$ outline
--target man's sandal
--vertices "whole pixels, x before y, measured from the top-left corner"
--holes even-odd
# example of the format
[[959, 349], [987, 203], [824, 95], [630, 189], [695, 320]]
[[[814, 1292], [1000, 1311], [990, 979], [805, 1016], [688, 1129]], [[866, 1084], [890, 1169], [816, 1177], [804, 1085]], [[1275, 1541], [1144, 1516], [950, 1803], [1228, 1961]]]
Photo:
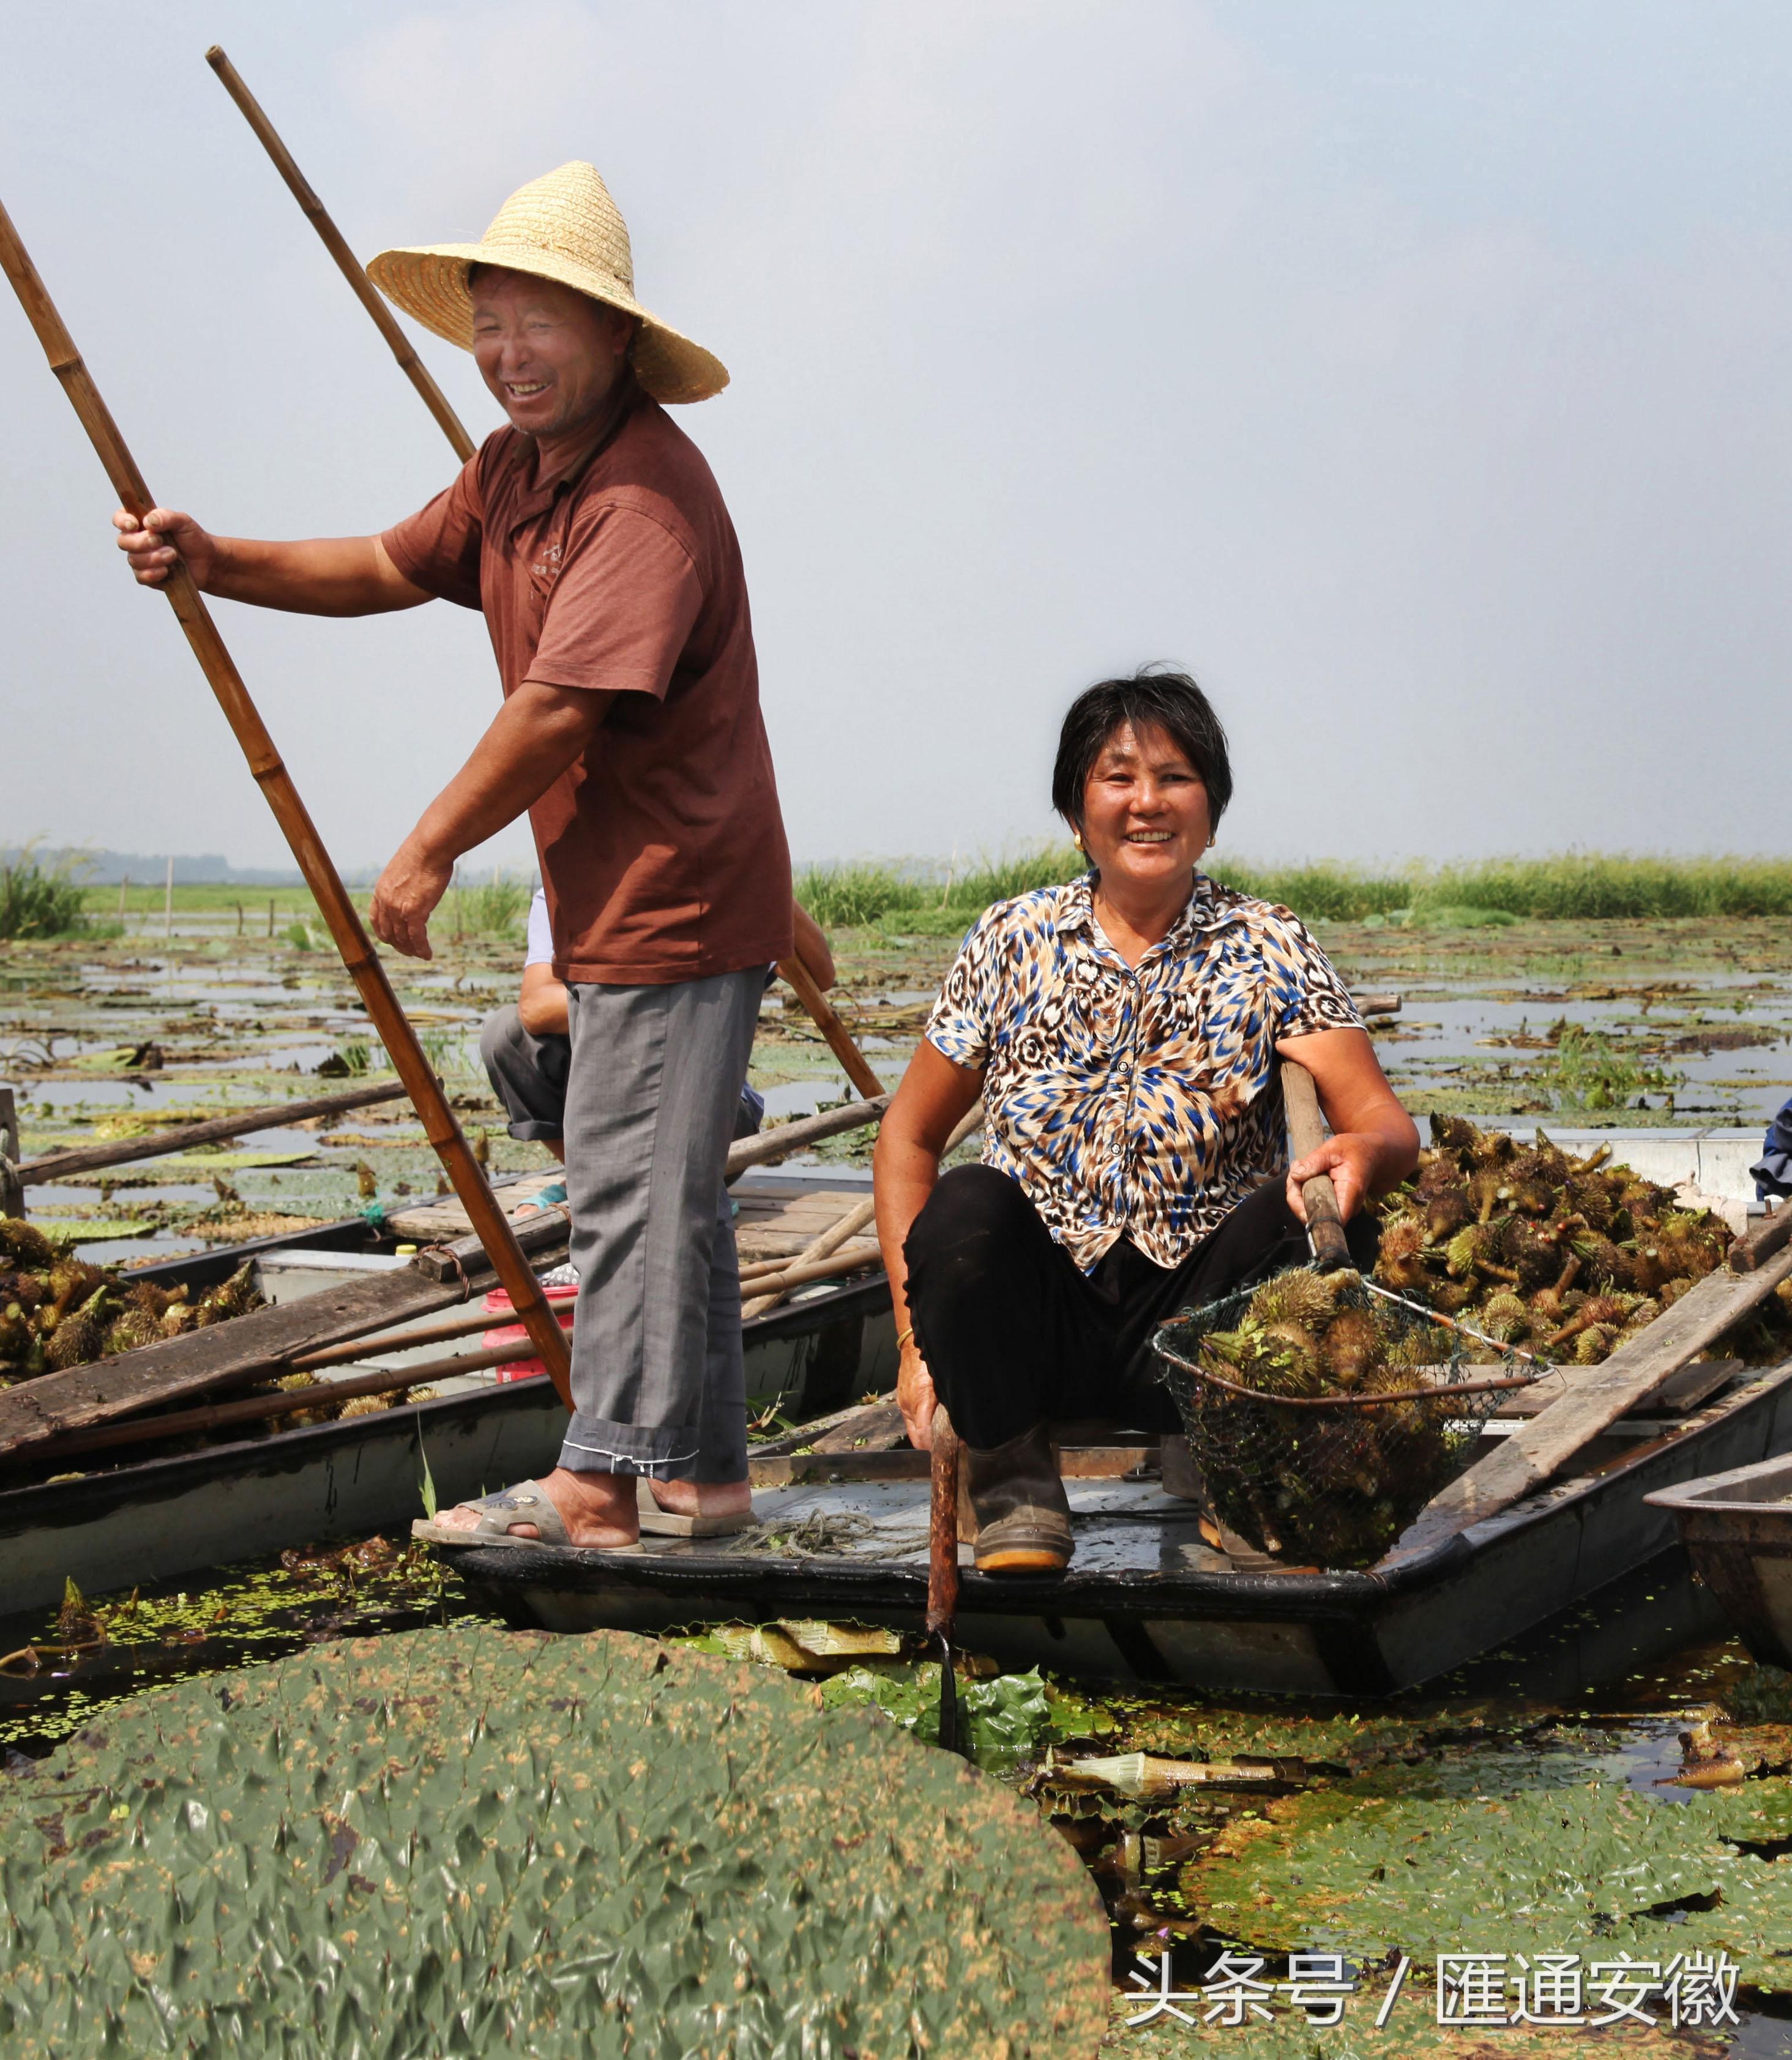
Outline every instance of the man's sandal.
[[662, 1509], [653, 1497], [649, 1479], [641, 1476], [637, 1487], [640, 1531], [652, 1535], [700, 1538], [735, 1535], [752, 1528], [757, 1520], [751, 1510], [733, 1515], [685, 1515]]
[[[480, 1521], [473, 1528], [457, 1528], [420, 1518], [413, 1522], [412, 1537], [439, 1547], [553, 1547], [605, 1553], [638, 1552], [641, 1548], [636, 1543], [612, 1547], [577, 1547], [571, 1539], [561, 1515], [538, 1482], [531, 1481], [456, 1505], [480, 1512]], [[520, 1524], [532, 1525], [539, 1535], [533, 1537], [517, 1535], [512, 1527]]]

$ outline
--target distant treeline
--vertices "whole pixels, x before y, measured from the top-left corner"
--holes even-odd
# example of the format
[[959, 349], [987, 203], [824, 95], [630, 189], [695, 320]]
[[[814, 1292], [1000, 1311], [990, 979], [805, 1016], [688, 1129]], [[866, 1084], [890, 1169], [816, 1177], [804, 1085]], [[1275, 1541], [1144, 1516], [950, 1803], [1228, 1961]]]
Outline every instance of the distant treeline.
[[[0, 864], [14, 866], [29, 860], [43, 872], [70, 877], [87, 886], [117, 885], [127, 880], [139, 884], [162, 884], [166, 879], [170, 855], [131, 853], [86, 847], [48, 847], [38, 842], [0, 848]], [[235, 885], [288, 888], [302, 885], [302, 876], [296, 868], [235, 868], [220, 853], [174, 855], [174, 880], [176, 885], [225, 884]]]
[[[1214, 876], [1315, 921], [1424, 918], [1458, 911], [1497, 918], [1559, 920], [1792, 916], [1792, 858], [1658, 858], [1600, 854], [1568, 854], [1530, 859], [1509, 858], [1380, 871], [1328, 861], [1278, 867], [1215, 857]], [[912, 930], [940, 932], [972, 917], [993, 901], [1072, 878], [1084, 867], [1081, 855], [1067, 844], [959, 870], [860, 862], [809, 866], [798, 876], [797, 896], [823, 925], [848, 926], [895, 921]]]

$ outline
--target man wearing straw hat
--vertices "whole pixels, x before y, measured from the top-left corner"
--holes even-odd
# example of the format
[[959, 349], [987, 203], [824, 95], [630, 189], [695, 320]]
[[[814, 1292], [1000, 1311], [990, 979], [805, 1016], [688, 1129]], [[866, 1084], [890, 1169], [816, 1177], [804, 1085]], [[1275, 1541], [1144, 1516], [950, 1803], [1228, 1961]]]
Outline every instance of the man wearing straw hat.
[[217, 537], [175, 511], [114, 518], [139, 581], [159, 585], [178, 553], [210, 593], [277, 609], [345, 616], [405, 609], [438, 597], [484, 610], [502, 680], [504, 705], [463, 769], [429, 806], [379, 880], [370, 915], [377, 934], [409, 956], [431, 956], [426, 924], [461, 856], [529, 810], [552, 915], [555, 973], [569, 986], [572, 1054], [565, 1118], [574, 1260], [581, 1278], [572, 1357], [575, 1411], [552, 1475], [445, 1513], [430, 1531], [448, 1542], [529, 1538], [617, 1549], [670, 1514], [737, 1524], [748, 1515], [738, 1272], [722, 1174], [768, 967], [792, 952], [791, 871], [764, 726], [741, 555], [710, 469], [661, 404], [704, 400], [727, 383], [724, 366], [636, 301], [628, 230], [595, 169], [573, 162], [513, 194], [480, 243], [386, 250], [368, 269], [388, 297], [439, 335], [469, 349], [508, 418], [443, 493], [384, 534], [288, 543]]

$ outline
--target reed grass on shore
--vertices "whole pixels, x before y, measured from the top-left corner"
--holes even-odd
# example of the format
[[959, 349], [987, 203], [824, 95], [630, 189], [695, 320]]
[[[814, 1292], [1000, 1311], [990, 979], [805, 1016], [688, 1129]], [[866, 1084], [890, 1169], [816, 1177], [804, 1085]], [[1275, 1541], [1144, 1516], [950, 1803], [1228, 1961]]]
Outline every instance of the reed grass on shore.
[[[1214, 876], [1312, 920], [1360, 921], [1370, 917], [1419, 919], [1453, 913], [1523, 920], [1653, 919], [1792, 916], [1792, 858], [1663, 858], [1618, 854], [1572, 853], [1534, 858], [1506, 858], [1380, 871], [1328, 860], [1279, 866], [1216, 858]], [[934, 930], [972, 920], [992, 902], [1070, 879], [1084, 868], [1082, 856], [1066, 843], [953, 869], [933, 865], [860, 861], [808, 866], [798, 875], [796, 896], [823, 925], [846, 928], [882, 924]]]
[[10, 863], [0, 863], [0, 940], [62, 937], [82, 932], [88, 928], [86, 890], [58, 867], [42, 865], [27, 852]]

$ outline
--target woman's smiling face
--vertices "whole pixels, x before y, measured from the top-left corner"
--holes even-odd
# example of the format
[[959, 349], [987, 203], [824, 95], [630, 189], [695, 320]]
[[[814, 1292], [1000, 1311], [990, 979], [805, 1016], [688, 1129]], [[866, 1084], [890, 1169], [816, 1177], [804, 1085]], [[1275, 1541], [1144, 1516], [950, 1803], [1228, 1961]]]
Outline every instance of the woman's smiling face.
[[1201, 774], [1167, 729], [1155, 724], [1123, 725], [1105, 741], [1084, 786], [1081, 828], [1084, 846], [1107, 888], [1148, 892], [1179, 885], [1185, 892], [1193, 869], [1212, 838], [1207, 791]]

